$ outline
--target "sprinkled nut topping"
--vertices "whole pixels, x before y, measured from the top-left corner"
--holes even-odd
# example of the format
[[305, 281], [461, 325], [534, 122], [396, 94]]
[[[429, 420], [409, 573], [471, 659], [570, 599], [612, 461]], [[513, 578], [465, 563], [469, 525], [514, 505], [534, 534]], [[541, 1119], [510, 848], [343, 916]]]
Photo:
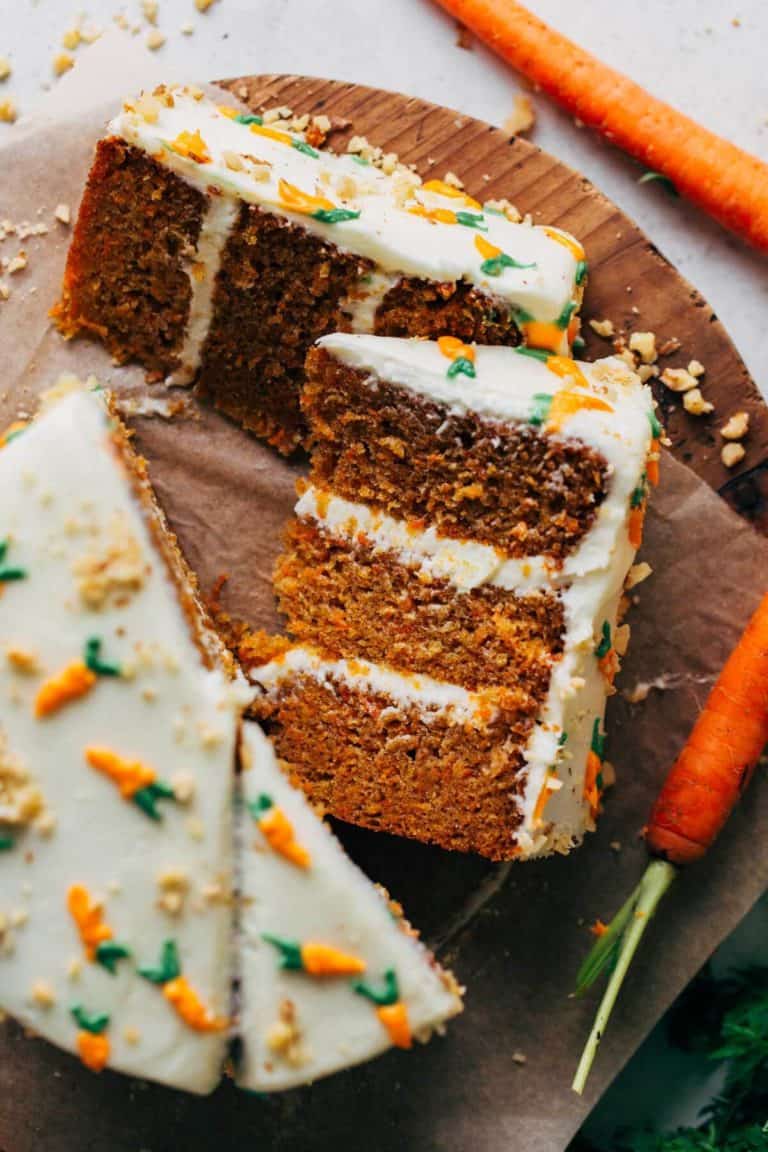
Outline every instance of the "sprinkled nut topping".
[[734, 441], [743, 439], [747, 434], [749, 427], [749, 414], [744, 411], [738, 411], [730, 416], [727, 422], [720, 430], [720, 435], [727, 440]]
[[82, 556], [72, 565], [80, 598], [87, 608], [97, 611], [111, 604], [125, 604], [144, 586], [145, 572], [141, 548], [122, 516], [115, 514], [109, 524], [107, 540], [101, 546]]
[[714, 409], [714, 405], [710, 402], [705, 400], [699, 388], [696, 387], [685, 392], [683, 398], [683, 405], [686, 411], [692, 415], [705, 415], [711, 413]]
[[155, 51], [161, 48], [166, 42], [166, 37], [156, 28], [151, 28], [145, 39], [145, 43], [147, 48], [152, 51]]
[[606, 339], [612, 338], [615, 333], [613, 322], [606, 318], [602, 320], [589, 319], [589, 327], [599, 336]]
[[308, 1062], [310, 1055], [304, 1044], [301, 1030], [297, 1022], [295, 1006], [292, 1001], [285, 999], [280, 1003], [278, 1020], [269, 1029], [266, 1036], [266, 1042], [269, 1049], [281, 1057], [290, 1067], [298, 1068]]
[[54, 1006], [56, 999], [55, 993], [50, 984], [45, 981], [39, 980], [32, 985], [31, 994], [32, 1001], [38, 1006], [44, 1009], [48, 1009]]
[[30, 676], [40, 673], [40, 666], [36, 654], [20, 647], [11, 645], [6, 648], [6, 659], [13, 671], [21, 675]]
[[666, 368], [662, 373], [660, 378], [662, 382], [673, 391], [680, 393], [684, 393], [698, 387], [697, 379], [689, 372], [685, 369]]
[[649, 364], [654, 363], [658, 356], [655, 333], [651, 332], [635, 332], [630, 335], [629, 346], [630, 350], [637, 353], [641, 358], [644, 363]]
[[697, 360], [695, 359], [690, 361], [687, 367], [687, 371], [693, 376], [697, 378], [705, 374], [705, 367]]
[[722, 462], [726, 468], [733, 468], [745, 457], [746, 453], [744, 446], [740, 443], [732, 441], [724, 445], [721, 451], [721, 458]]

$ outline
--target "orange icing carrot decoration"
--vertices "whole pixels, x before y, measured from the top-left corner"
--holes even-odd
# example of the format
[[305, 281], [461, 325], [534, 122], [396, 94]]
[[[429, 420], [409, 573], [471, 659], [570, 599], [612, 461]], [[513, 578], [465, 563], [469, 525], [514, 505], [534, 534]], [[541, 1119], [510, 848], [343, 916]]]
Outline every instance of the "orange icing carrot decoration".
[[600, 641], [595, 649], [595, 654], [598, 660], [598, 666], [607, 683], [611, 686], [620, 668], [620, 664], [618, 654], [613, 646], [611, 630], [609, 622], [605, 620], [602, 626]]
[[528, 345], [533, 348], [549, 350], [556, 353], [563, 347], [563, 330], [553, 323], [531, 320], [525, 320], [521, 325]]
[[635, 549], [639, 549], [642, 543], [644, 522], [646, 510], [646, 505], [644, 501], [640, 506], [631, 508], [628, 519], [628, 530], [629, 542]]
[[382, 986], [378, 987], [365, 981], [358, 981], [353, 984], [353, 990], [376, 1005], [376, 1014], [386, 1029], [394, 1046], [409, 1049], [412, 1045], [412, 1038], [406, 1006], [400, 999], [399, 986], [395, 970], [391, 968], [385, 971]]
[[582, 246], [574, 237], [549, 226], [544, 226], [542, 230], [549, 238], [565, 247], [571, 252], [577, 262], [585, 259], [585, 252]]
[[152, 819], [160, 820], [161, 816], [156, 806], [158, 800], [165, 799], [174, 800], [174, 793], [171, 787], [158, 779], [155, 770], [137, 760], [127, 760], [108, 747], [90, 746], [85, 749], [85, 757], [90, 766], [103, 774], [117, 785], [123, 798], [133, 801]]
[[99, 901], [92, 901], [88, 891], [83, 885], [74, 885], [69, 888], [67, 896], [67, 907], [70, 914], [75, 921], [88, 959], [94, 961], [98, 945], [113, 938], [113, 932], [103, 919], [103, 906]]
[[355, 955], [344, 952], [333, 946], [314, 941], [300, 942], [286, 940], [266, 933], [261, 935], [265, 941], [273, 945], [281, 954], [280, 967], [289, 970], [303, 971], [310, 975], [321, 977], [332, 976], [355, 975], [363, 973], [366, 968], [365, 961]]
[[312, 195], [303, 191], [281, 178], [278, 185], [280, 199], [285, 207], [295, 212], [310, 215], [319, 210], [333, 210], [335, 206], [333, 202], [323, 197]]
[[109, 1027], [110, 1019], [108, 1015], [89, 1013], [81, 1005], [75, 1005], [69, 1010], [80, 1030], [77, 1035], [76, 1044], [78, 1053], [83, 1064], [94, 1072], [101, 1072], [108, 1062], [110, 1054], [110, 1042], [105, 1030]]
[[457, 338], [449, 335], [439, 336], [437, 341], [438, 347], [442, 355], [451, 360], [462, 357], [474, 362], [475, 358], [475, 350], [473, 346], [465, 344]]
[[[583, 410], [591, 410], [613, 412], [612, 406], [594, 395], [565, 390], [561, 390], [554, 395], [549, 411], [547, 421], [547, 429], [559, 432], [570, 417]], [[553, 359], [563, 359], [558, 356]]]
[[280, 807], [274, 807], [259, 820], [259, 827], [273, 850], [287, 859], [300, 868], [305, 869], [309, 868], [311, 864], [311, 857], [307, 850], [296, 841], [292, 825]]
[[179, 976], [163, 985], [163, 994], [182, 1020], [192, 1029], [199, 1032], [215, 1032], [225, 1030], [228, 1026], [229, 1022], [226, 1018], [214, 1016], [201, 1000], [197, 993], [184, 976]]
[[658, 486], [660, 478], [659, 460], [658, 458], [660, 450], [660, 443], [658, 439], [654, 438], [651, 443], [650, 454], [646, 464], [646, 475], [649, 483], [653, 486]]
[[23, 421], [13, 421], [0, 435], [0, 448], [4, 447], [13, 439], [27, 428], [29, 422]]
[[190, 159], [199, 164], [208, 163], [212, 160], [206, 144], [198, 129], [194, 132], [182, 131], [170, 145], [171, 149], [182, 157]]
[[276, 129], [255, 122], [249, 123], [250, 131], [256, 134], [267, 137], [281, 143], [292, 145], [293, 141], [292, 137], [286, 132]]
[[602, 766], [605, 738], [600, 732], [600, 720], [596, 717], [593, 727], [591, 746], [587, 755], [584, 785], [584, 799], [588, 802], [593, 820], [599, 813], [603, 782], [602, 777]]
[[571, 379], [579, 385], [586, 388], [589, 388], [589, 383], [578, 364], [572, 358], [561, 355], [554, 355], [547, 358], [546, 363], [547, 369], [552, 372], [561, 379]]
[[97, 676], [81, 660], [70, 664], [59, 673], [42, 684], [35, 699], [34, 712], [36, 717], [41, 718], [51, 714], [91, 691], [97, 681]]
[[442, 208], [429, 209], [419, 204], [406, 209], [411, 214], [416, 215], [430, 220], [434, 222], [449, 224], [454, 224], [458, 223], [457, 217], [456, 213], [448, 209]]
[[376, 1009], [376, 1014], [388, 1033], [393, 1045], [400, 1048], [407, 1049], [412, 1047], [413, 1040], [408, 1018], [406, 1006], [400, 1001], [394, 1004], [381, 1006]]
[[498, 258], [503, 254], [501, 249], [496, 246], [482, 236], [478, 235], [474, 239], [475, 247], [484, 260], [492, 260]]
[[448, 198], [460, 200], [463, 205], [474, 209], [481, 210], [482, 206], [479, 202], [461, 190], [441, 180], [434, 179], [428, 181], [420, 187], [424, 191], [434, 193]]

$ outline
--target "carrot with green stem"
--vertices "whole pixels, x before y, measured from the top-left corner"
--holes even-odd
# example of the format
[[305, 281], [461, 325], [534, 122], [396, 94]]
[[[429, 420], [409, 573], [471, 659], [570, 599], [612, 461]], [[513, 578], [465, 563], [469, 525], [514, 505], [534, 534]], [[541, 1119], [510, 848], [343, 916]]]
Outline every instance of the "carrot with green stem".
[[646, 166], [671, 181], [675, 189], [728, 228], [763, 250], [768, 250], [768, 164], [708, 130], [572, 42], [514, 0], [436, 0], [439, 4], [521, 73], [583, 123], [591, 127]]
[[655, 859], [649, 864], [639, 884], [591, 950], [577, 976], [577, 994], [583, 994], [604, 971], [613, 968], [573, 1082], [573, 1089], [581, 1094], [625, 976], [648, 923], [680, 868], [702, 857], [716, 839], [750, 781], [759, 758], [768, 741], [768, 598], [766, 594], [723, 668], [684, 747], [670, 771], [654, 805], [646, 832], [646, 844]]

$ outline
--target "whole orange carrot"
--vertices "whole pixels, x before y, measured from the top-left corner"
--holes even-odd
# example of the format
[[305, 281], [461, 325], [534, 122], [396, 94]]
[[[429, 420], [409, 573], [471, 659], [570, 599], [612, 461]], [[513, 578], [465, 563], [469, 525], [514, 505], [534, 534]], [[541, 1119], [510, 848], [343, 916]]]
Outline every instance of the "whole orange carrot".
[[761, 249], [768, 250], [768, 164], [709, 131], [558, 33], [514, 0], [436, 0], [444, 8], [520, 72], [579, 119], [651, 169], [669, 177], [677, 190], [725, 226]]
[[768, 593], [760, 604], [722, 670], [679, 757], [673, 765], [655, 803], [646, 833], [647, 848], [657, 858], [649, 865], [638, 886], [591, 949], [577, 976], [577, 993], [583, 993], [610, 964], [614, 966], [573, 1083], [574, 1090], [581, 1093], [623, 981], [648, 922], [677, 873], [677, 867], [702, 857], [717, 837], [750, 780], [761, 753], [768, 742]]

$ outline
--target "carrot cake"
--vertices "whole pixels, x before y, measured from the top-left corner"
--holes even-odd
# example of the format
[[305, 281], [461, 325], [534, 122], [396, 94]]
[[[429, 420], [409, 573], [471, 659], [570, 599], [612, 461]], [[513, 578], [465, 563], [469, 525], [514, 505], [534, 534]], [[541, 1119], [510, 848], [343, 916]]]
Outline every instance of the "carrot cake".
[[311, 435], [311, 466], [276, 574], [276, 585], [291, 640], [251, 637], [241, 652], [262, 692], [257, 711], [282, 758], [310, 797], [341, 819], [500, 859], [569, 850], [594, 825], [603, 785], [603, 712], [629, 631], [617, 621], [624, 580], [639, 544], [649, 481], [657, 479], [659, 433], [650, 392], [623, 362], [613, 358], [590, 365], [526, 348], [474, 347], [447, 336], [435, 342], [334, 333], [309, 352], [303, 404]]
[[[145, 473], [102, 391], [85, 389], [70, 377], [50, 392], [38, 418], [0, 435], [0, 820], [0, 1008], [97, 1071], [106, 1067], [195, 1092], [210, 1092], [219, 1080], [230, 1037], [239, 1031], [245, 1044], [239, 1079], [245, 1087], [285, 1088], [355, 1063], [440, 1024], [461, 1007], [454, 986], [412, 936], [396, 925], [379, 893], [362, 877], [280, 771], [266, 737], [249, 723], [240, 746], [241, 711], [254, 695], [213, 632], [197, 599], [196, 587], [155, 504]], [[247, 835], [238, 839], [232, 821], [238, 758], [244, 771]], [[232, 978], [238, 975], [245, 1001], [239, 1027], [231, 1008]], [[235, 922], [235, 882], [238, 873], [245, 895], [242, 937]], [[304, 946], [306, 979], [292, 970], [292, 940]], [[355, 954], [355, 972], [330, 971], [340, 953]]]
[[0, 457], [0, 813], [0, 1007], [95, 1070], [107, 1067], [196, 1092], [209, 1092], [218, 1080], [225, 1051], [230, 1004], [231, 878], [231, 796], [238, 716], [251, 691], [241, 682], [199, 606], [194, 584], [153, 500], [140, 460], [133, 456], [100, 391], [59, 389], [38, 419], [5, 435]]
[[451, 977], [441, 970], [402, 918], [400, 910], [357, 869], [299, 791], [292, 786], [276, 760], [272, 746], [256, 724], [246, 723], [243, 730], [243, 893], [240, 964], [242, 1058], [236, 1078], [240, 1086], [261, 1091], [284, 1089], [308, 1082], [376, 1055], [390, 1047], [409, 1048], [462, 1009], [459, 991]]
[[196, 380], [200, 394], [284, 451], [291, 451], [306, 435], [299, 405], [306, 351], [315, 339], [333, 330], [433, 338], [446, 332], [464, 341], [506, 346], [524, 343], [566, 354], [578, 329], [578, 312], [587, 273], [584, 251], [576, 239], [557, 228], [514, 222], [491, 203], [483, 205], [452, 185], [435, 179], [423, 183], [409, 168], [387, 173], [355, 156], [318, 150], [303, 135], [272, 128], [259, 116], [212, 102], [199, 89], [162, 87], [125, 104], [98, 145], [72, 241], [57, 318], [64, 335], [87, 334], [103, 340], [117, 361], [139, 360], [151, 373], [182, 384]]

